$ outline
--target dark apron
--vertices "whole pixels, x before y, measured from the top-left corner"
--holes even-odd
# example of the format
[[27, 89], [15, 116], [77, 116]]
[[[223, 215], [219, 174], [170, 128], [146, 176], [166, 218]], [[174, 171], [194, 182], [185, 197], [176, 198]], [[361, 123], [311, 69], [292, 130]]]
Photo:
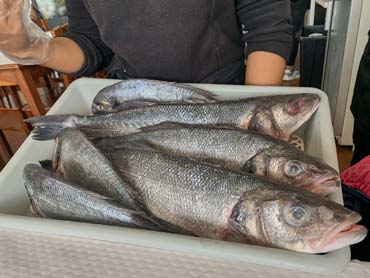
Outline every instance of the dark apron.
[[[240, 60], [210, 75], [197, 83], [210, 84], [229, 84], [240, 85], [245, 84], [245, 76], [246, 68], [244, 63], [244, 59], [240, 59]], [[124, 61], [117, 56], [115, 56], [113, 62], [108, 70], [108, 78], [115, 79], [126, 79], [135, 78], [135, 76], [130, 75], [127, 70], [123, 70], [126, 68]]]

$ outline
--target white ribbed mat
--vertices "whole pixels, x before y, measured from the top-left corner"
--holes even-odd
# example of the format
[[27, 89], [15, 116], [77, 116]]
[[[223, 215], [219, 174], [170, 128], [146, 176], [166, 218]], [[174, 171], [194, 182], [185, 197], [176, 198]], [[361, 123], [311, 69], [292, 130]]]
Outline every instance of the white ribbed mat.
[[152, 277], [165, 278], [170, 277], [203, 278], [233, 278], [249, 277], [254, 278], [275, 277], [290, 278], [336, 277], [343, 278], [370, 278], [370, 263], [352, 262], [348, 265], [345, 271], [340, 274], [329, 276], [323, 276], [312, 274], [302, 273], [246, 264], [238, 264], [228, 261], [212, 260], [208, 258], [166, 251], [123, 244], [64, 237], [33, 233], [26, 233], [13, 230], [0, 230], [0, 278], [36, 278], [45, 277], [49, 278], [60, 277], [64, 278], [71, 277], [115, 278], [120, 277]]

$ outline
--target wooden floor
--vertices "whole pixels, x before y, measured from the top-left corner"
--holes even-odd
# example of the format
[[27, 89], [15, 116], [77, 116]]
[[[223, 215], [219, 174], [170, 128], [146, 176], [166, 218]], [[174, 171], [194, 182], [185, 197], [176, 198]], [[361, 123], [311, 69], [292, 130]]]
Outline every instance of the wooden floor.
[[347, 147], [337, 146], [337, 152], [339, 164], [339, 167], [341, 172], [348, 168], [350, 165], [352, 158], [353, 154], [352, 147]]

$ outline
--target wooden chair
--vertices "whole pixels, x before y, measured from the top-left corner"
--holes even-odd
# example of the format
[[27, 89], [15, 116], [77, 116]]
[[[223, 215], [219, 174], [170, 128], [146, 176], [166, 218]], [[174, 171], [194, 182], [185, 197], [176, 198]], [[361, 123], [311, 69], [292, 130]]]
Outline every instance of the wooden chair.
[[[4, 131], [16, 131], [25, 133], [27, 136], [30, 132], [30, 127], [23, 121], [26, 117], [25, 113], [22, 110], [23, 106], [19, 97], [17, 88], [8, 86], [4, 88], [6, 89], [0, 87], [0, 144], [2, 148], [8, 159], [12, 157], [13, 153], [12, 149], [5, 135]], [[0, 156], [0, 168], [3, 163], [4, 159]]]

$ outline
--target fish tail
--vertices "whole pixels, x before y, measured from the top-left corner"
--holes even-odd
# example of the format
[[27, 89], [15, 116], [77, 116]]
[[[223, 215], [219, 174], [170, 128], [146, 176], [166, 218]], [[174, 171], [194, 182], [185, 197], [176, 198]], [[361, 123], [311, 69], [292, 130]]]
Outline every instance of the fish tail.
[[74, 115], [51, 115], [49, 116], [44, 116], [31, 118], [24, 121], [27, 123], [31, 123], [34, 128], [32, 132], [32, 138], [36, 140], [43, 141], [55, 139], [60, 132], [66, 128], [74, 128], [78, 127], [77, 122], [78, 116]]

